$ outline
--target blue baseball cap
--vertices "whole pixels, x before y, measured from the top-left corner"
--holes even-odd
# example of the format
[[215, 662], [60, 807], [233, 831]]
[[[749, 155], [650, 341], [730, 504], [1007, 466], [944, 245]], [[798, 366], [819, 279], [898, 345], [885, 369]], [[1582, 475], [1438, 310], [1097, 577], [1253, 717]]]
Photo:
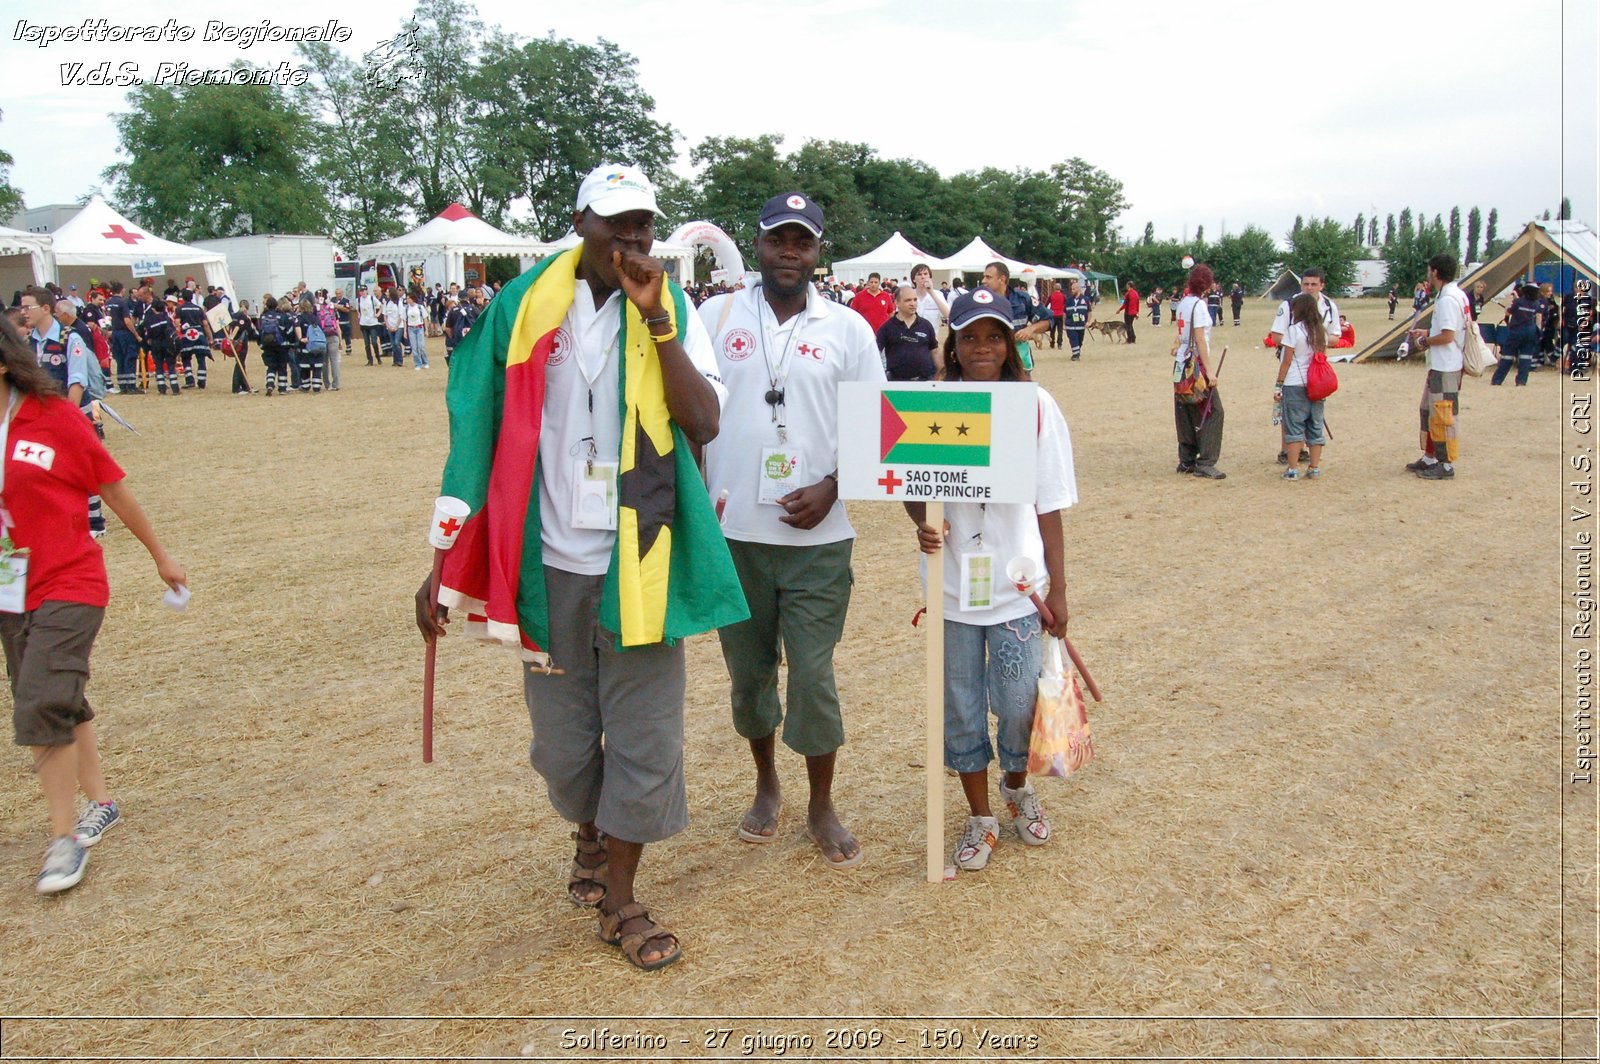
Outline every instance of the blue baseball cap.
[[777, 195], [766, 202], [760, 213], [758, 223], [761, 231], [770, 231], [786, 224], [798, 224], [803, 226], [815, 236], [821, 237], [824, 226], [824, 217], [821, 207], [798, 191]]
[[957, 331], [984, 317], [992, 318], [1005, 326], [1007, 330], [1013, 329], [1010, 302], [997, 296], [986, 288], [980, 288], [962, 293], [956, 298], [951, 307], [949, 317], [950, 328]]

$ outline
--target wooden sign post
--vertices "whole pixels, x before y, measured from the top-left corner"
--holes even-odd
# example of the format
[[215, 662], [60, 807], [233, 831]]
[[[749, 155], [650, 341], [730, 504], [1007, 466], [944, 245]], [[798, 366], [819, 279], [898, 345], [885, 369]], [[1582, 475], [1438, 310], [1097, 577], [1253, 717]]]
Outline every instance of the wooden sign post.
[[[927, 524], [942, 529], [946, 501], [977, 503], [1033, 503], [1035, 491], [1038, 414], [1036, 385], [1011, 382], [999, 384], [846, 382], [840, 385], [839, 424], [839, 485], [841, 498], [926, 503]], [[927, 835], [926, 881], [943, 882], [947, 858], [944, 845], [944, 560], [942, 552], [926, 556], [927, 636], [925, 726], [925, 767]]]

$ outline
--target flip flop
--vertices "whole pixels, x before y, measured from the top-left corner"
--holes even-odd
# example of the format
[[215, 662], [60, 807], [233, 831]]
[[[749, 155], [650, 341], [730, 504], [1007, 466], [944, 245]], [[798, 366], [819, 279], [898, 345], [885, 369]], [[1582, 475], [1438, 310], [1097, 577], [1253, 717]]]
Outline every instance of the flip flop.
[[772, 820], [772, 834], [766, 835], [750, 830], [744, 826], [745, 821], [751, 816], [748, 812], [737, 828], [737, 835], [743, 841], [754, 844], [768, 844], [776, 841], [778, 821], [781, 810], [781, 804], [774, 813]]
[[853, 857], [830, 858], [827, 849], [822, 840], [808, 829], [807, 834], [817, 847], [819, 855], [827, 867], [833, 870], [840, 871], [851, 870], [863, 864], [865, 852], [857, 840], [857, 850]]

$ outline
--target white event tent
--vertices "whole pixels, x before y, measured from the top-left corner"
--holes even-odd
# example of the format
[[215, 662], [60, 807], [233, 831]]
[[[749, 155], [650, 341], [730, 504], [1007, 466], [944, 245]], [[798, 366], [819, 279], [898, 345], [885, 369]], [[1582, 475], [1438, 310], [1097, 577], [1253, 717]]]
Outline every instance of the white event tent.
[[36, 234], [0, 226], [0, 293], [33, 285], [41, 285], [50, 279], [53, 272], [50, 253], [52, 239], [49, 235]]
[[180, 282], [197, 267], [204, 273], [203, 284], [220, 286], [231, 295], [236, 295], [225, 256], [218, 252], [177, 243], [153, 235], [114, 210], [100, 195], [94, 195], [81, 210], [51, 235], [51, 246], [59, 285], [76, 284], [82, 293], [88, 289], [90, 279], [133, 281], [135, 264], [160, 263], [160, 269], [142, 269], [138, 276], [154, 277], [158, 288], [164, 288], [166, 277]]
[[876, 248], [859, 256], [832, 262], [831, 272], [842, 283], [854, 283], [866, 280], [869, 274], [877, 271], [885, 281], [891, 278], [908, 280], [914, 265], [928, 265], [936, 282], [952, 279], [960, 271], [945, 260], [925, 252], [915, 246], [898, 231]]
[[[670, 263], [675, 275], [673, 279], [683, 287], [693, 283], [694, 277], [693, 269], [696, 250], [693, 246], [676, 244], [658, 240], [653, 243], [650, 254], [654, 257]], [[581, 242], [574, 230], [570, 230], [550, 247], [550, 251], [564, 251], [578, 246]]]
[[507, 233], [486, 222], [458, 203], [452, 203], [437, 216], [410, 232], [391, 239], [358, 246], [358, 261], [372, 259], [399, 264], [402, 277], [410, 265], [421, 263], [426, 284], [465, 284], [465, 261], [467, 256], [515, 256], [522, 260], [522, 268], [526, 269], [534, 260], [551, 252], [551, 246], [534, 238]]

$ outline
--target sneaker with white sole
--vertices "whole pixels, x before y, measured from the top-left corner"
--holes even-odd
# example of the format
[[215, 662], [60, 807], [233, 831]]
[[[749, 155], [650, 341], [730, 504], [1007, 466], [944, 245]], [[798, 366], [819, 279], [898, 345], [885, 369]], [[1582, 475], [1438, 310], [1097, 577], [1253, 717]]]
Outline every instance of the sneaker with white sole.
[[961, 837], [954, 852], [954, 862], [961, 869], [971, 871], [981, 870], [985, 867], [998, 841], [998, 819], [992, 816], [986, 817], [973, 816], [968, 818]]
[[52, 894], [70, 889], [82, 880], [87, 867], [87, 848], [79, 844], [71, 836], [62, 836], [53, 839], [47, 848], [43, 868], [36, 880], [36, 891], [41, 894]]
[[1022, 788], [1013, 790], [1002, 783], [1000, 787], [1001, 796], [1006, 805], [1012, 825], [1022, 842], [1031, 846], [1043, 845], [1051, 836], [1051, 826], [1031, 783], [1024, 783]]
[[86, 847], [93, 846], [109, 828], [120, 821], [119, 809], [115, 800], [104, 803], [91, 802], [77, 820], [73, 837], [80, 845]]

